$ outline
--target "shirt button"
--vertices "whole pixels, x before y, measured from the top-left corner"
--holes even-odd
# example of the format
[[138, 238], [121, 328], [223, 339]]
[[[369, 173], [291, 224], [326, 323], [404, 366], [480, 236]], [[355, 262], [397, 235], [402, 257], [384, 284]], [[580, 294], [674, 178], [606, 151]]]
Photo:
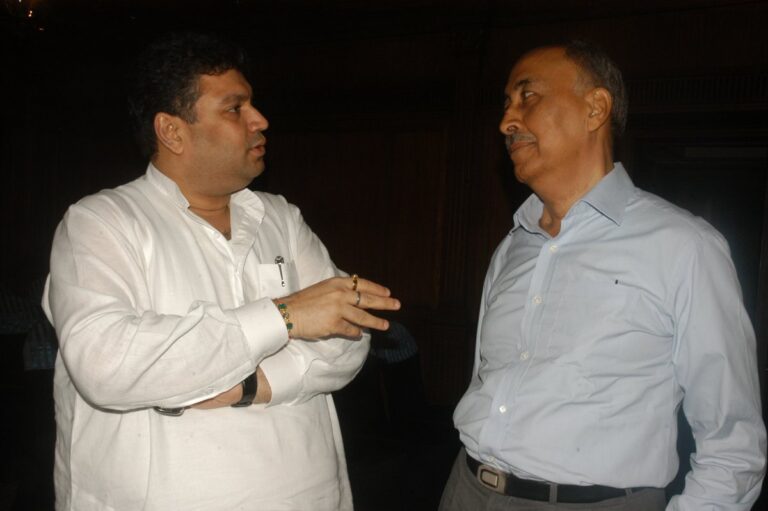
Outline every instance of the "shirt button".
[[533, 303], [536, 304], [541, 304], [543, 300], [542, 301], [542, 297], [538, 295], [536, 295], [533, 299]]
[[559, 247], [558, 246], [558, 245], [552, 245], [549, 247], [549, 251], [552, 253], [558, 252], [557, 251]]
[[503, 414], [506, 413], [507, 409], [508, 408], [504, 405], [501, 405], [499, 408], [499, 412]]
[[524, 361], [528, 359], [530, 355], [528, 351], [524, 351], [519, 355], [520, 360]]

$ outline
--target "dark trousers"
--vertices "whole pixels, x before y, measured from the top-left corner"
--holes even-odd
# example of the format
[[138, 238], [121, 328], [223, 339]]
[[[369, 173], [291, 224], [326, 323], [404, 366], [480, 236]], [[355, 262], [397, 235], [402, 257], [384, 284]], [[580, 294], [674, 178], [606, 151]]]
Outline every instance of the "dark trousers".
[[457, 457], [442, 496], [438, 511], [524, 511], [557, 510], [566, 509], [571, 510], [628, 511], [664, 511], [666, 504], [663, 489], [646, 489], [623, 496], [594, 503], [579, 504], [565, 503], [552, 503], [523, 499], [499, 494], [481, 485], [469, 469], [466, 462], [466, 452], [462, 446]]

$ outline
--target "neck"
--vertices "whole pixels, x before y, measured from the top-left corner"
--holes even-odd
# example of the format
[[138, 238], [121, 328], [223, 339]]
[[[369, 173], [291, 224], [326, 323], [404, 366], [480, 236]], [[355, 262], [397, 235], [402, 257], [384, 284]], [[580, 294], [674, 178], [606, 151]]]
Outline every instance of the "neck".
[[221, 207], [212, 208], [195, 206], [191, 204], [189, 205], [188, 209], [196, 215], [204, 220], [217, 230], [227, 239], [231, 239], [231, 221], [229, 204], [228, 203]]
[[554, 237], [559, 234], [562, 220], [568, 213], [574, 204], [588, 193], [613, 167], [611, 155], [609, 152], [605, 158], [575, 166], [549, 173], [551, 179], [544, 183], [537, 183], [532, 188], [544, 205], [539, 223], [540, 227]]
[[201, 173], [191, 168], [179, 157], [159, 148], [157, 156], [152, 160], [153, 165], [162, 173], [175, 182], [182, 194], [188, 200], [189, 208], [197, 213], [207, 214], [213, 214], [225, 212], [229, 205], [231, 193], [212, 194], [211, 186], [206, 186], [206, 181], [196, 177]]
[[228, 211], [229, 207], [228, 200], [227, 203], [223, 205], [214, 205], [214, 207], [209, 207], [212, 205], [195, 205], [190, 202], [189, 209], [195, 211], [193, 212], [209, 215], [214, 215], [224, 213]]
[[228, 239], [230, 239], [231, 228], [230, 211], [229, 207], [231, 194], [211, 195], [210, 190], [198, 190], [199, 187], [194, 186], [194, 180], [184, 178], [186, 174], [174, 163], [178, 161], [167, 157], [163, 158], [162, 150], [158, 157], [153, 160], [155, 167], [176, 183], [179, 189], [189, 204], [188, 209], [196, 215], [204, 220], [221, 233]]

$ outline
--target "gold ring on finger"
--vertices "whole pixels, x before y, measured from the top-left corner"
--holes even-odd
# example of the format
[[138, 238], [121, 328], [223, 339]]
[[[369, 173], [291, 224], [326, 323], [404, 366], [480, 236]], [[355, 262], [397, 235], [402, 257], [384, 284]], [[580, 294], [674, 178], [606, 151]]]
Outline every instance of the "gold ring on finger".
[[356, 299], [355, 306], [358, 307], [361, 301], [361, 293], [358, 291], [356, 291]]
[[353, 274], [352, 277], [352, 282], [353, 286], [352, 289], [353, 291], [357, 291], [358, 285], [358, 280], [359, 278], [357, 274]]

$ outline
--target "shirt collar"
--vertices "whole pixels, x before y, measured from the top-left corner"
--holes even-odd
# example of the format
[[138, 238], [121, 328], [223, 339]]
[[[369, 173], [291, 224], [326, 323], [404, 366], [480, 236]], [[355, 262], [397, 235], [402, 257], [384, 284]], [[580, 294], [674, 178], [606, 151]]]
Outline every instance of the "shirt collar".
[[[156, 167], [150, 161], [146, 174], [147, 180], [167, 196], [179, 207], [185, 210], [189, 207], [189, 203], [175, 182]], [[240, 208], [246, 211], [248, 216], [255, 218], [259, 223], [265, 215], [265, 209], [263, 201], [254, 193], [247, 188], [231, 194], [230, 205], [231, 209]]]
[[615, 162], [614, 167], [608, 174], [603, 177], [601, 181], [588, 192], [580, 201], [589, 205], [616, 224], [621, 226], [625, 212], [627, 204], [634, 190], [634, 186], [629, 176], [623, 166], [620, 162]]
[[146, 176], [148, 181], [166, 195], [177, 205], [182, 209], [186, 209], [189, 207], [189, 203], [175, 182], [156, 167], [150, 162], [147, 169]]
[[[615, 162], [612, 170], [607, 174], [583, 197], [577, 203], [583, 202], [591, 207], [617, 225], [621, 225], [625, 212], [626, 206], [634, 190], [634, 186], [628, 174], [620, 162]], [[514, 215], [514, 224], [512, 231], [522, 227], [529, 232], [536, 233], [543, 232], [538, 224], [543, 210], [543, 202], [533, 193], [517, 210]]]

